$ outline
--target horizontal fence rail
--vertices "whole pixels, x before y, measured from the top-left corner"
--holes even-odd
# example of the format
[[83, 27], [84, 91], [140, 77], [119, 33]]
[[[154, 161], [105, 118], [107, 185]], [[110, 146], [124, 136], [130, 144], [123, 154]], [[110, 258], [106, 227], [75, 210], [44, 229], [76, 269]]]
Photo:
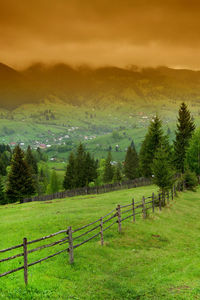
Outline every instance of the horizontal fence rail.
[[[164, 206], [168, 203], [170, 199], [173, 200], [177, 190], [180, 191], [180, 186], [173, 187], [170, 191], [156, 195], [153, 192], [151, 196], [141, 198], [143, 200], [135, 202], [133, 197], [131, 204], [119, 205], [104, 216], [90, 223], [73, 230], [71, 226], [66, 229], [57, 232], [40, 238], [29, 241], [25, 238], [23, 239], [23, 243], [17, 245], [6, 249], [0, 250], [0, 254], [12, 251], [17, 249], [22, 248], [22, 252], [0, 259], [0, 264], [18, 258], [23, 257], [23, 266], [14, 269], [0, 274], [0, 278], [21, 270], [24, 270], [24, 281], [26, 285], [28, 282], [28, 268], [67, 251], [69, 255], [69, 261], [72, 265], [74, 261], [74, 249], [75, 249], [100, 236], [100, 242], [103, 247], [104, 243], [104, 232], [116, 224], [117, 224], [119, 234], [122, 230], [122, 222], [132, 217], [132, 222], [135, 222], [135, 216], [141, 214], [144, 219], [146, 219], [148, 215], [148, 210], [152, 210], [153, 214], [156, 206], [161, 211]], [[65, 248], [58, 251], [45, 257], [30, 263], [28, 263], [28, 256], [31, 254], [41, 250], [60, 245], [59, 246], [65, 245]], [[65, 236], [56, 241], [44, 245], [40, 245], [32, 249], [28, 249], [28, 246], [52, 238], [65, 233]], [[92, 232], [93, 236], [89, 236]]]
[[38, 201], [46, 201], [56, 199], [60, 199], [68, 197], [78, 196], [81, 195], [96, 194], [100, 194], [112, 191], [129, 188], [134, 188], [142, 186], [144, 186], [152, 184], [152, 180], [148, 178], [146, 178], [140, 177], [142, 178], [137, 178], [133, 180], [125, 181], [111, 184], [101, 185], [103, 186], [87, 187], [79, 188], [56, 193], [49, 195], [34, 196], [34, 197], [23, 199], [23, 203]]

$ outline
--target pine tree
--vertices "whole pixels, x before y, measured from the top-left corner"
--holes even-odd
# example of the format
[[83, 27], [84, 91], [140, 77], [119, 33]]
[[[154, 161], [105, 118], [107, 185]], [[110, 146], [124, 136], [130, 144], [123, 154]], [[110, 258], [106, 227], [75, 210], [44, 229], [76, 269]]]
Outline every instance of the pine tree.
[[27, 164], [30, 166], [32, 174], [38, 174], [38, 168], [37, 163], [32, 153], [30, 145], [29, 145], [27, 149], [27, 151], [25, 157]]
[[158, 116], [155, 116], [150, 123], [148, 130], [148, 131], [142, 144], [139, 157], [140, 161], [140, 167], [142, 175], [146, 177], [150, 177], [152, 174], [152, 170], [151, 168], [155, 154], [158, 148], [160, 147], [164, 137], [163, 134], [161, 121]]
[[86, 184], [85, 172], [86, 164], [86, 153], [84, 147], [82, 143], [80, 143], [77, 149], [75, 163], [75, 186], [78, 187], [84, 187]]
[[0, 175], [5, 176], [6, 176], [6, 172], [7, 164], [6, 166], [5, 161], [2, 156], [1, 154], [0, 159]]
[[113, 175], [113, 167], [111, 163], [112, 159], [111, 152], [109, 151], [105, 162], [105, 166], [103, 176], [103, 181], [106, 183], [110, 183], [112, 181], [114, 173]]
[[42, 156], [41, 150], [38, 146], [36, 151], [37, 161], [39, 162], [41, 160]]
[[35, 193], [35, 189], [34, 182], [32, 176], [31, 171], [29, 166], [24, 158], [24, 153], [18, 145], [14, 150], [13, 157], [11, 163], [11, 168], [8, 177], [8, 184], [6, 192], [9, 202], [12, 203], [18, 201], [22, 202], [23, 198], [28, 197], [34, 194]]
[[174, 142], [174, 164], [178, 172], [184, 173], [185, 168], [184, 163], [185, 165], [186, 152], [189, 145], [190, 138], [192, 137], [192, 133], [194, 132], [195, 128], [194, 122], [193, 121], [191, 117], [190, 111], [187, 108], [186, 104], [182, 103], [179, 110], [179, 113], [176, 134], [176, 138]]
[[85, 158], [85, 171], [84, 169], [85, 176], [84, 174], [85, 180], [85, 185], [86, 187], [89, 183], [94, 181], [97, 177], [97, 163], [91, 156], [89, 152], [87, 152]]
[[65, 175], [63, 184], [63, 188], [67, 190], [68, 189], [72, 189], [76, 187], [75, 182], [75, 168], [76, 166], [74, 153], [72, 152], [71, 151], [69, 158], [66, 170], [66, 174]]
[[130, 144], [131, 148], [135, 149], [133, 148], [135, 148], [135, 144], [133, 140], [131, 142], [131, 146]]
[[154, 176], [153, 179], [154, 183], [159, 187], [162, 192], [164, 192], [171, 188], [173, 184], [174, 178], [174, 174], [169, 160], [169, 156], [167, 151], [165, 147], [163, 146], [161, 146], [161, 147], [157, 149], [154, 159], [153, 158], [152, 171]]
[[10, 147], [5, 145], [0, 145], [0, 175], [5, 176], [6, 176], [7, 172], [7, 166], [11, 165], [10, 164], [11, 158], [11, 153], [7, 147]]
[[97, 170], [98, 162], [94, 160], [91, 156], [89, 152], [86, 152], [83, 145], [81, 144], [80, 143], [75, 154], [72, 151], [71, 154], [70, 154], [66, 172], [64, 179], [63, 185], [64, 189], [69, 189], [88, 186], [89, 183], [93, 181], [97, 178]]
[[2, 179], [0, 176], [0, 205], [6, 204], [7, 201], [6, 201], [4, 189]]
[[130, 180], [137, 178], [139, 175], [139, 162], [138, 155], [135, 148], [134, 144], [130, 144], [132, 145], [128, 147], [126, 154], [124, 165], [124, 172], [126, 177]]

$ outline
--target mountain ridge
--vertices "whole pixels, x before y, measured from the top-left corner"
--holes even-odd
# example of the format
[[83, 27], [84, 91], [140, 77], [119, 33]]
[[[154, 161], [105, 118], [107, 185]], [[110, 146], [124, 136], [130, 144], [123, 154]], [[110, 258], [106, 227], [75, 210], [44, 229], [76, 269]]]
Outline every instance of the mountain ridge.
[[184, 69], [174, 69], [166, 67], [148, 68], [140, 68], [133, 66], [132, 68], [126, 69], [111, 66], [107, 67], [92, 68], [85, 66], [74, 68], [69, 65], [61, 63], [53, 65], [47, 65], [40, 63], [34, 64], [23, 70], [17, 70], [0, 62], [0, 105], [2, 108], [13, 109], [23, 104], [33, 103], [37, 103], [53, 95], [64, 102], [76, 105], [85, 105], [88, 103], [101, 106], [101, 102], [106, 102], [107, 97], [108, 106], [111, 98], [115, 103], [121, 102], [125, 105], [130, 102], [139, 101], [142, 103], [151, 103], [151, 101], [176, 101], [176, 100], [200, 102], [200, 71]]

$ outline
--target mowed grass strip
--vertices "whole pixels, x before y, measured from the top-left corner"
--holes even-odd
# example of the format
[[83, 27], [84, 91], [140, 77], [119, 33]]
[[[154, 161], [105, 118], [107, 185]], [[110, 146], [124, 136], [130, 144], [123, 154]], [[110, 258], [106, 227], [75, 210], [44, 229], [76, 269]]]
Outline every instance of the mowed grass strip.
[[[134, 225], [131, 218], [122, 223], [122, 234], [117, 233], [117, 224], [104, 233], [105, 246], [101, 247], [100, 242], [100, 236], [78, 248], [74, 250], [75, 264], [69, 265], [67, 252], [47, 261], [29, 268], [29, 283], [28, 288], [24, 288], [23, 275], [23, 270], [0, 279], [0, 299], [200, 299], [200, 293], [200, 227], [199, 223], [200, 189], [196, 192], [190, 192], [180, 193], [176, 199], [164, 208], [160, 213], [157, 207], [154, 215], [150, 213], [147, 219], [143, 221], [142, 216], [136, 216], [136, 221]], [[117, 191], [104, 194], [83, 196], [51, 201], [9, 205], [0, 207], [0, 228], [1, 232], [0, 249], [15, 245], [22, 242], [23, 236], [30, 240], [44, 236], [66, 228], [70, 225], [74, 229], [91, 222], [104, 215], [118, 205], [129, 204], [134, 196], [135, 201], [141, 200], [143, 195], [150, 196], [152, 192], [157, 192], [155, 185], [132, 189]], [[65, 248], [68, 244], [64, 244], [30, 254], [28, 258], [29, 263]], [[13, 268], [23, 265], [23, 257], [9, 262], [0, 263], [0, 273]], [[29, 249], [65, 237], [64, 234], [56, 238], [29, 246]], [[12, 251], [12, 254], [20, 253], [20, 249]], [[9, 253], [5, 253], [2, 258], [7, 257]]]

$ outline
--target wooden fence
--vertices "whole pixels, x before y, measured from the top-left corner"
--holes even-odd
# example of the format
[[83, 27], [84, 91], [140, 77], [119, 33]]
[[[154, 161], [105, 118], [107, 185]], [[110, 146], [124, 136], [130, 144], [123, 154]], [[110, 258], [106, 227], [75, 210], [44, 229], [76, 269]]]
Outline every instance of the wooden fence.
[[[133, 199], [131, 203], [126, 205], [119, 205], [104, 216], [86, 225], [73, 230], [71, 226], [66, 229], [57, 232], [34, 240], [29, 241], [25, 237], [22, 243], [6, 249], [0, 250], [0, 254], [9, 252], [15, 249], [22, 248], [22, 252], [5, 258], [0, 258], [0, 263], [6, 262], [23, 256], [23, 266], [11, 270], [0, 274], [0, 278], [21, 270], [24, 270], [24, 281], [27, 286], [28, 280], [28, 269], [32, 266], [67, 251], [69, 255], [69, 262], [74, 263], [74, 250], [95, 238], [99, 236], [101, 245], [104, 246], [104, 233], [114, 225], [118, 223], [118, 232], [122, 232], [122, 222], [130, 218], [131, 218], [134, 223], [136, 215], [142, 214], [143, 218], [146, 218], [150, 209], [154, 213], [156, 206], [161, 211], [165, 204], [174, 199], [174, 195], [176, 195], [176, 188], [174, 186], [170, 191], [156, 195], [153, 194], [148, 197], [142, 197], [142, 200], [137, 202]], [[65, 247], [52, 254], [33, 262], [29, 263], [28, 259], [31, 253], [47, 248], [52, 247], [57, 245]], [[31, 245], [49, 239], [61, 234], [65, 235], [58, 240], [52, 242], [48, 244], [42, 245], [32, 249], [27, 249]], [[180, 191], [180, 186], [178, 186], [178, 190]], [[92, 236], [89, 234], [94, 233]]]
[[145, 178], [141, 177], [136, 179], [117, 183], [102, 185], [103, 186], [87, 187], [79, 188], [55, 193], [50, 195], [46, 195], [36, 196], [31, 198], [27, 198], [23, 200], [23, 203], [37, 201], [44, 201], [56, 199], [61, 199], [67, 197], [71, 197], [81, 195], [95, 194], [99, 194], [122, 189], [133, 188], [141, 186], [144, 186], [152, 184], [152, 180], [149, 178]]

